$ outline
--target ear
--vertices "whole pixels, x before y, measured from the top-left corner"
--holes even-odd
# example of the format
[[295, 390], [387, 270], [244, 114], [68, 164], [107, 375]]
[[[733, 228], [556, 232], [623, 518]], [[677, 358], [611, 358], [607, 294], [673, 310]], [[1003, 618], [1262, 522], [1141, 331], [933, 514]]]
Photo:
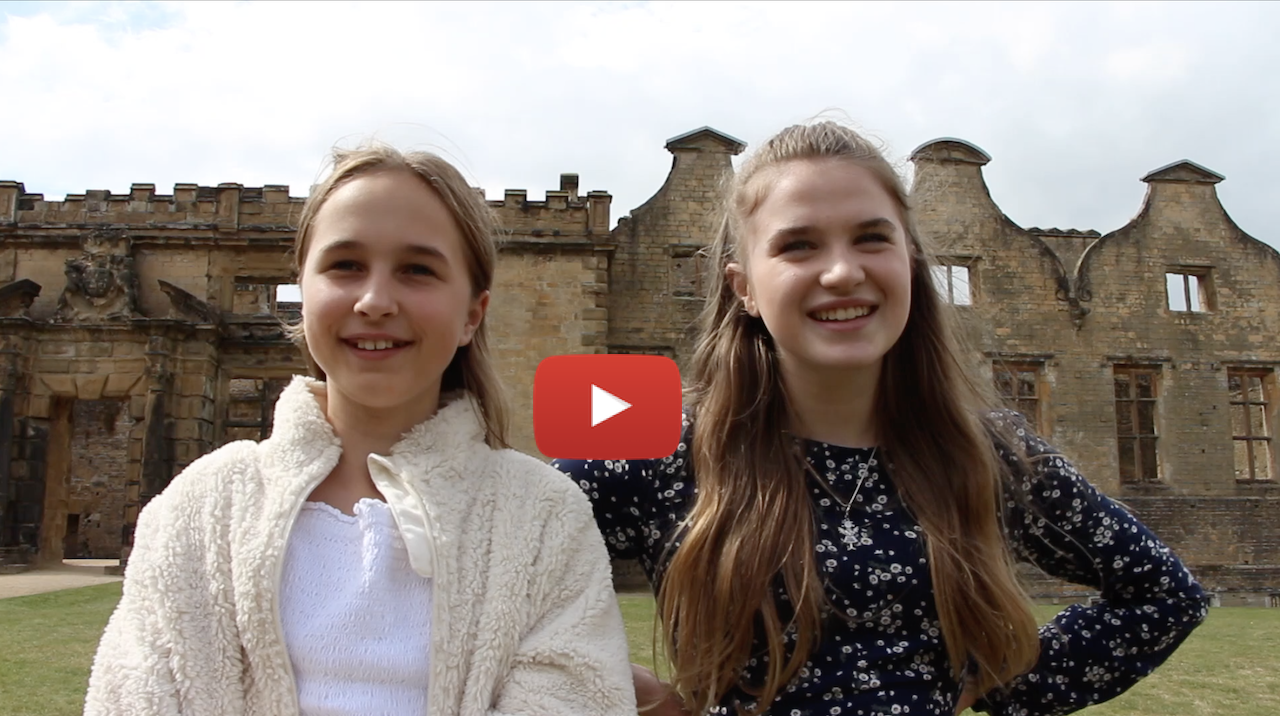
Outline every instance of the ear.
[[485, 317], [490, 298], [490, 291], [486, 290], [471, 300], [467, 315], [467, 320], [462, 332], [459, 347], [470, 344], [476, 331]]
[[751, 295], [749, 282], [744, 267], [737, 262], [728, 262], [725, 267], [725, 274], [734, 292], [742, 302], [745, 311], [754, 317], [759, 317], [758, 307]]

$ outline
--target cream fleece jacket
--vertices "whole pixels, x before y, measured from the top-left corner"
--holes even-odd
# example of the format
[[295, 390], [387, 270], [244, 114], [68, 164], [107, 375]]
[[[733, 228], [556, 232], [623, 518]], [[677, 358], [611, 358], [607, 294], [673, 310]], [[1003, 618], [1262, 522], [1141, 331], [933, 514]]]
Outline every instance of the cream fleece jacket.
[[[370, 470], [401, 528], [414, 570], [433, 578], [429, 705], [430, 716], [524, 714], [637, 714], [625, 633], [613, 590], [607, 554], [585, 495], [562, 473], [531, 457], [509, 450], [489, 449], [473, 401], [463, 397], [441, 408], [435, 416], [406, 433], [387, 456], [369, 456]], [[314, 395], [324, 384], [297, 376], [277, 402], [273, 435], [262, 443], [233, 442], [195, 461], [141, 511], [122, 598], [107, 627], [93, 663], [85, 714], [161, 715], [297, 714], [296, 690], [279, 620], [279, 585], [287, 537], [303, 500], [334, 469], [342, 448]]]

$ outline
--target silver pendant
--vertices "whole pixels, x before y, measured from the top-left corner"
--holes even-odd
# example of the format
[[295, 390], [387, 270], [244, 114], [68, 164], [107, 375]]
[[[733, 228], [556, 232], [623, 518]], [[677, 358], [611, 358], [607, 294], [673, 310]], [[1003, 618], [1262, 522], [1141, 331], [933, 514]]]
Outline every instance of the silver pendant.
[[850, 519], [846, 518], [842, 522], [839, 528], [841, 539], [847, 548], [852, 549], [859, 545], [861, 541], [861, 531], [859, 527], [853, 523]]

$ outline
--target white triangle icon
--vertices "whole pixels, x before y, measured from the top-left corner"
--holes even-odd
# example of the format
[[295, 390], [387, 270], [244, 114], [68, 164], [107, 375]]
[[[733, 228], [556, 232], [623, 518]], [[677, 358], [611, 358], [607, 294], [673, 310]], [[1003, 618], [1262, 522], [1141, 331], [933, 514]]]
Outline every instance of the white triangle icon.
[[633, 406], [592, 383], [591, 388], [591, 427], [594, 427], [600, 423], [611, 418]]

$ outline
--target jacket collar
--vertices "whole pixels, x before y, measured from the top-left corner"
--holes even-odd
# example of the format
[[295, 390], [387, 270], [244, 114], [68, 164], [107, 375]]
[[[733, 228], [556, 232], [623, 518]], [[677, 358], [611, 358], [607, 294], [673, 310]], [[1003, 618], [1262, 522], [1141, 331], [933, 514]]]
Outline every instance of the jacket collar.
[[[293, 378], [276, 403], [272, 435], [264, 444], [271, 446], [270, 452], [283, 468], [299, 469], [312, 463], [323, 454], [332, 452], [335, 459], [341, 450], [341, 442], [321, 408], [317, 395], [325, 390], [325, 382], [299, 375]], [[485, 432], [476, 401], [467, 393], [459, 391], [442, 396], [442, 405], [433, 416], [407, 431], [391, 448], [390, 457], [420, 456], [426, 454], [455, 452], [483, 444]]]

